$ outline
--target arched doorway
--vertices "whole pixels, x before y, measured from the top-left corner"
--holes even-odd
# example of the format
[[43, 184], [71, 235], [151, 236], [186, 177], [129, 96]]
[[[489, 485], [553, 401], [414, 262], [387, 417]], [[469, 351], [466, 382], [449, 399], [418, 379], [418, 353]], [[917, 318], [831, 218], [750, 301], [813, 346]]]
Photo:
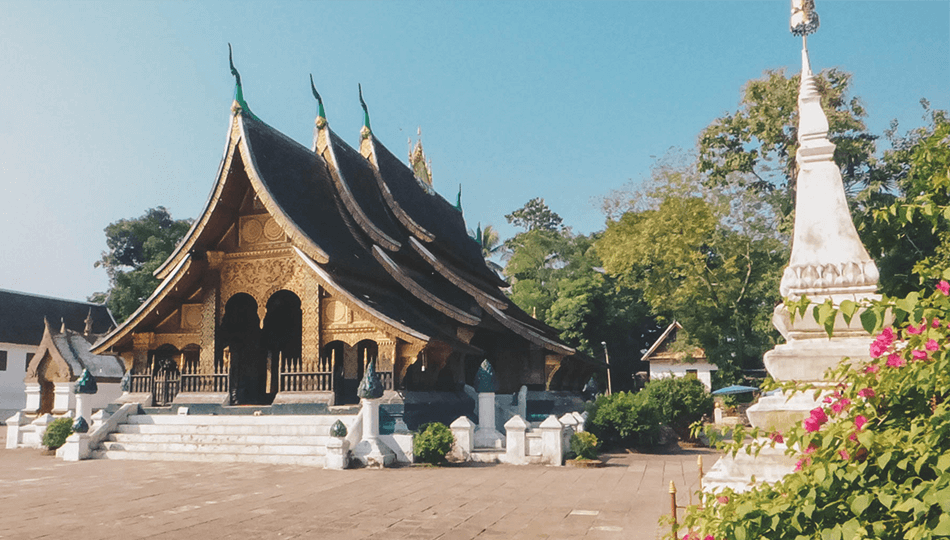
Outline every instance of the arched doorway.
[[257, 303], [251, 295], [244, 293], [237, 293], [230, 298], [226, 304], [221, 326], [222, 357], [229, 365], [231, 404], [270, 404], [265, 387], [267, 370], [266, 354], [260, 345], [261, 337], [260, 320], [257, 313]]
[[294, 293], [287, 290], [281, 290], [274, 293], [267, 301], [266, 310], [262, 331], [261, 343], [265, 352], [267, 367], [265, 389], [271, 401], [280, 389], [280, 359], [301, 360], [302, 340], [302, 318], [301, 299]]
[[[323, 346], [322, 355], [324, 361], [332, 362], [333, 370], [334, 401], [336, 405], [357, 403], [356, 389], [358, 385], [357, 372], [354, 349], [341, 341], [334, 341]], [[361, 370], [358, 375], [362, 376]]]
[[155, 406], [163, 406], [170, 405], [179, 392], [180, 374], [178, 363], [180, 354], [177, 348], [169, 344], [161, 346], [153, 352], [152, 372], [153, 380], [153, 400]]
[[40, 388], [40, 406], [37, 414], [52, 413], [55, 402], [55, 384], [53, 379], [57, 376], [56, 365], [48, 351], [40, 362], [37, 368], [37, 377]]

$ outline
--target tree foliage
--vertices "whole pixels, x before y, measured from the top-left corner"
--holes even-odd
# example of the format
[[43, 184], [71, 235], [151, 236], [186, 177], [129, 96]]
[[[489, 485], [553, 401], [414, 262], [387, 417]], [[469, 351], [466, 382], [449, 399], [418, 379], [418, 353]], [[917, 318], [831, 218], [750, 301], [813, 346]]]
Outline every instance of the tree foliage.
[[[915, 292], [903, 298], [886, 298], [871, 305], [872, 311], [891, 311], [898, 323], [881, 331], [873, 342], [869, 361], [846, 362], [826, 376], [822, 403], [803, 422], [784, 433], [771, 433], [772, 446], [781, 441], [788, 447], [787, 453], [798, 458], [797, 470], [772, 485], [764, 485], [740, 495], [728, 489], [715, 495], [705, 495], [699, 507], [691, 507], [683, 523], [693, 537], [718, 539], [791, 538], [925, 539], [950, 537], [950, 331], [946, 325], [950, 315], [950, 283], [942, 279], [935, 290]], [[729, 451], [759, 452], [765, 443], [742, 445], [743, 434], [738, 430]], [[821, 394], [813, 388], [788, 383], [785, 390]], [[861, 319], [867, 329], [876, 326], [885, 319]]]
[[563, 221], [561, 217], [547, 206], [543, 198], [535, 198], [530, 200], [521, 208], [505, 216], [508, 222], [527, 231], [539, 230], [556, 231], [562, 228]]
[[152, 274], [169, 256], [190, 227], [191, 220], [173, 220], [166, 208], [160, 206], [148, 210], [144, 215], [133, 219], [122, 219], [105, 227], [107, 250], [94, 265], [105, 268], [109, 277], [110, 288], [107, 294], [98, 293], [90, 299], [105, 300], [114, 317], [120, 323], [134, 312], [155, 289], [160, 282]]
[[776, 336], [770, 322], [772, 310], [776, 302], [781, 267], [787, 260], [786, 240], [776, 232], [775, 217], [767, 203], [739, 185], [705, 186], [692, 166], [659, 164], [654, 170], [651, 181], [644, 190], [632, 194], [618, 193], [612, 197], [629, 197], [628, 210], [617, 219], [608, 221], [607, 228], [595, 246], [609, 276], [640, 293], [653, 312], [668, 322], [672, 319], [680, 322], [690, 335], [723, 370], [758, 365], [764, 352], [773, 345]]
[[499, 264], [492, 260], [492, 257], [500, 255], [504, 247], [500, 240], [500, 236], [492, 225], [486, 225], [483, 229], [479, 223], [475, 231], [468, 230], [470, 237], [474, 239], [479, 246], [483, 257], [489, 267], [500, 274], [504, 269]]

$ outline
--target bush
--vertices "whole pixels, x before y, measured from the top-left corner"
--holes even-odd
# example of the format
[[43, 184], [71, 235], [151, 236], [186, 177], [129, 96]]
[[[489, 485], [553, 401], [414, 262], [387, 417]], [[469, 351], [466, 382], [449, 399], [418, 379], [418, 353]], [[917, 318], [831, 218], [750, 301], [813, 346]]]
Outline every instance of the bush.
[[592, 460], [597, 458], [600, 442], [595, 435], [589, 432], [579, 432], [572, 435], [570, 441], [570, 447], [572, 452], [580, 459]]
[[681, 439], [690, 439], [690, 425], [702, 419], [704, 415], [712, 413], [714, 402], [713, 398], [702, 382], [693, 378], [672, 377], [650, 381], [642, 391], [645, 395], [645, 399], [655, 407], [660, 418], [660, 422], [672, 428]]
[[623, 447], [636, 446], [651, 446], [657, 442], [661, 422], [655, 407], [645, 399], [645, 393], [618, 392], [610, 396], [600, 395], [588, 408], [587, 430], [593, 434], [606, 445]]
[[443, 462], [450, 450], [454, 441], [454, 437], [448, 427], [441, 423], [436, 422], [422, 425], [419, 431], [414, 438], [413, 443], [414, 461], [435, 464]]
[[72, 433], [72, 429], [73, 419], [68, 418], [60, 418], [55, 420], [48, 425], [42, 440], [42, 444], [50, 450], [54, 450], [64, 445], [67, 439]]

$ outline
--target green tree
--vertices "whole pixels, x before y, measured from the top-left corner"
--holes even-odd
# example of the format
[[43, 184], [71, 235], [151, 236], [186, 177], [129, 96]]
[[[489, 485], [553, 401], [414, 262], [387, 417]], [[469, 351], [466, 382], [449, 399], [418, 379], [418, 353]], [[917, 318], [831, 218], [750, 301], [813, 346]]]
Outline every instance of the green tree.
[[95, 267], [104, 267], [109, 277], [110, 287], [108, 293], [97, 293], [89, 298], [94, 301], [105, 301], [117, 321], [121, 323], [138, 308], [160, 283], [152, 273], [166, 260], [189, 229], [192, 220], [173, 220], [166, 208], [160, 206], [148, 210], [144, 215], [133, 219], [122, 219], [107, 226], [105, 230], [108, 251], [103, 252]]
[[615, 193], [612, 198], [629, 197], [625, 204], [612, 203], [613, 208], [630, 208], [617, 219], [610, 219], [603, 235], [595, 244], [606, 272], [622, 284], [639, 292], [654, 314], [666, 321], [678, 320], [694, 340], [723, 371], [761, 365], [761, 355], [775, 343], [776, 334], [771, 325], [771, 314], [776, 301], [781, 268], [787, 260], [787, 240], [776, 232], [776, 218], [768, 203], [740, 184], [731, 183], [712, 188], [704, 185], [694, 167], [662, 163], [655, 167], [652, 178], [645, 190], [628, 195]]
[[535, 198], [530, 200], [521, 208], [505, 216], [509, 223], [522, 228], [528, 231], [539, 229], [543, 230], [554, 231], [561, 229], [563, 222], [562, 218], [556, 213], [550, 210], [542, 198]]
[[504, 268], [491, 258], [501, 254], [504, 247], [500, 240], [500, 236], [492, 225], [486, 225], [483, 229], [479, 223], [475, 232], [469, 230], [469, 235], [478, 243], [483, 257], [490, 268], [500, 274]]
[[913, 130], [901, 137], [894, 136], [897, 129], [896, 122], [887, 133], [892, 148], [884, 153], [881, 169], [888, 181], [886, 185], [872, 185], [858, 196], [858, 230], [866, 247], [879, 266], [881, 278], [881, 292], [890, 295], [906, 295], [920, 286], [922, 278], [930, 276], [928, 268], [950, 268], [950, 187], [950, 120], [945, 110], [931, 109], [927, 100], [921, 100], [928, 124]]
[[[518, 306], [559, 331], [562, 340], [586, 354], [596, 357], [603, 357], [601, 342], [607, 342], [610, 348], [614, 382], [620, 388], [631, 385], [630, 375], [637, 369], [640, 353], [657, 335], [657, 327], [647, 307], [637, 291], [619, 284], [618, 280], [605, 274], [594, 246], [597, 236], [576, 235], [567, 227], [558, 228], [534, 227], [506, 241], [508, 256], [505, 272], [511, 283], [510, 297]], [[561, 218], [545, 207], [548, 214], [546, 223], [562, 223]]]
[[[699, 134], [699, 170], [710, 184], [720, 185], [739, 180], [762, 194], [770, 194], [770, 200], [779, 216], [785, 218], [791, 213], [797, 169], [796, 163], [798, 114], [797, 103], [801, 75], [787, 76], [784, 69], [766, 71], [761, 78], [748, 81], [743, 88], [739, 109], [715, 120]], [[840, 166], [846, 188], [852, 193], [874, 182], [877, 174], [874, 156], [876, 136], [867, 132], [864, 120], [866, 112], [860, 99], [850, 95], [852, 74], [833, 68], [819, 72], [816, 78], [823, 108], [828, 118], [830, 140], [836, 144], [834, 160]]]

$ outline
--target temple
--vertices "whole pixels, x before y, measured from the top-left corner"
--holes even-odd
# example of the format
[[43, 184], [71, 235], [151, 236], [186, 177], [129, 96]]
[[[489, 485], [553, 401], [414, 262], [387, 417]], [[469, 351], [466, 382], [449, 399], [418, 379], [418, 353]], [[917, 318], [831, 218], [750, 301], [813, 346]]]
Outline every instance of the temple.
[[599, 364], [558, 340], [556, 331], [517, 308], [500, 290], [508, 285], [488, 268], [475, 241], [468, 236], [461, 211], [432, 190], [430, 171], [420, 148], [411, 166], [401, 161], [373, 135], [366, 105], [358, 149], [350, 146], [330, 128], [319, 93], [312, 148], [301, 146], [254, 115], [245, 102], [237, 69], [231, 69], [237, 80], [226, 148], [208, 202], [176, 250], [155, 273], [162, 281], [152, 295], [121, 325], [94, 345], [93, 353], [119, 355], [130, 370], [129, 393], [151, 395], [152, 406], [180, 403], [254, 404], [321, 403], [332, 405], [358, 403], [357, 388], [367, 364], [374, 358], [386, 391], [457, 391], [472, 383], [481, 362], [487, 358], [497, 375], [499, 393], [517, 392], [523, 385], [532, 390], [579, 390]]

